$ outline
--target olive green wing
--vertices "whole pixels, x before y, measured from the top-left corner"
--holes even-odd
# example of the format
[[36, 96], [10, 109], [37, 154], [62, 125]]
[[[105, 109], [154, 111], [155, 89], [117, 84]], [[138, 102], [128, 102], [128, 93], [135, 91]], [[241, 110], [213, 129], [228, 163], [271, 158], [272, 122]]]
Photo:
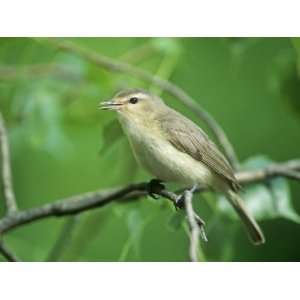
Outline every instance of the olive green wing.
[[238, 189], [238, 184], [234, 175], [234, 171], [222, 153], [218, 149], [217, 147], [209, 138], [198, 126], [188, 119], [175, 111], [171, 110], [168, 113], [161, 117], [160, 122], [163, 133], [170, 143], [179, 150], [190, 155], [196, 160], [202, 162], [214, 172], [228, 181], [234, 190]]

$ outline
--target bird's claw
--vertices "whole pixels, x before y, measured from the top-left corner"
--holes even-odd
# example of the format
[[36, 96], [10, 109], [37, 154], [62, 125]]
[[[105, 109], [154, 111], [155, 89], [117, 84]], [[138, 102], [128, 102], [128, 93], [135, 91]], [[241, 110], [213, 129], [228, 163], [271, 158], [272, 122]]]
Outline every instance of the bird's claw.
[[162, 180], [157, 179], [152, 179], [148, 184], [148, 192], [149, 196], [153, 198], [153, 199], [157, 199], [160, 197], [156, 194], [163, 190], [165, 189], [165, 187]]
[[184, 196], [185, 198], [184, 194], [180, 194], [176, 199], [174, 204], [176, 209], [180, 209], [184, 208], [184, 200], [185, 200]]
[[175, 201], [175, 207], [176, 209], [180, 209], [184, 208], [185, 202], [184, 204], [185, 200], [186, 192], [194, 193], [197, 188], [197, 185], [195, 185], [190, 189], [185, 190], [182, 194], [179, 195]]

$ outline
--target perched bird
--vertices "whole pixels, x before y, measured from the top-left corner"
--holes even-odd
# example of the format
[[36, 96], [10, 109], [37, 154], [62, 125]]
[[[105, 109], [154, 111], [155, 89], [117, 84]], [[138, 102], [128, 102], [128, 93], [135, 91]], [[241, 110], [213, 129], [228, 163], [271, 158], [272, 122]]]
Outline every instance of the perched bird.
[[246, 228], [252, 241], [256, 244], [260, 244], [264, 242], [264, 236], [259, 226], [253, 218], [248, 212], [243, 202], [238, 193], [240, 187], [235, 177], [233, 169], [222, 153], [218, 149], [216, 145], [209, 138], [203, 130], [190, 120], [178, 112], [167, 106], [161, 98], [157, 96], [140, 89], [132, 89], [122, 91], [116, 94], [111, 101], [101, 102], [100, 108], [109, 110], [113, 110], [117, 112], [118, 118], [132, 148], [134, 155], [137, 160], [144, 168], [158, 179], [165, 182], [177, 182], [191, 187], [195, 185], [205, 186], [214, 190], [224, 193], [227, 198], [240, 217]]

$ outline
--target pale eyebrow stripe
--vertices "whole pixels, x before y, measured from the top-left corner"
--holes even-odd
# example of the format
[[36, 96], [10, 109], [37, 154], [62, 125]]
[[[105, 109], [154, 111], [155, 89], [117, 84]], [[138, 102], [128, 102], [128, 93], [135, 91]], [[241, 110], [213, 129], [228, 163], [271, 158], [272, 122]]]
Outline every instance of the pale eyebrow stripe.
[[146, 95], [141, 93], [136, 93], [138, 94], [133, 94], [132, 97], [142, 98], [140, 99], [142, 99], [146, 97]]

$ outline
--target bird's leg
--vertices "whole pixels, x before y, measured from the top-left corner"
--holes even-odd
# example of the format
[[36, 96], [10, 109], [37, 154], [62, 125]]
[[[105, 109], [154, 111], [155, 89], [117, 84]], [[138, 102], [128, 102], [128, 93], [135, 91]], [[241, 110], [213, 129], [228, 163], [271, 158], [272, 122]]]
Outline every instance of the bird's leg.
[[191, 193], [193, 194], [196, 190], [198, 187], [197, 183], [196, 185], [195, 183], [192, 188], [188, 189], [186, 189], [183, 193], [178, 196], [175, 202], [176, 209], [177, 208], [178, 208], [182, 209], [184, 206], [184, 202], [186, 194], [187, 193]]
[[152, 179], [148, 184], [147, 188], [148, 192], [148, 193], [152, 198], [157, 199], [160, 197], [157, 194], [157, 193], [165, 189], [165, 185], [164, 185], [162, 180], [156, 179]]

